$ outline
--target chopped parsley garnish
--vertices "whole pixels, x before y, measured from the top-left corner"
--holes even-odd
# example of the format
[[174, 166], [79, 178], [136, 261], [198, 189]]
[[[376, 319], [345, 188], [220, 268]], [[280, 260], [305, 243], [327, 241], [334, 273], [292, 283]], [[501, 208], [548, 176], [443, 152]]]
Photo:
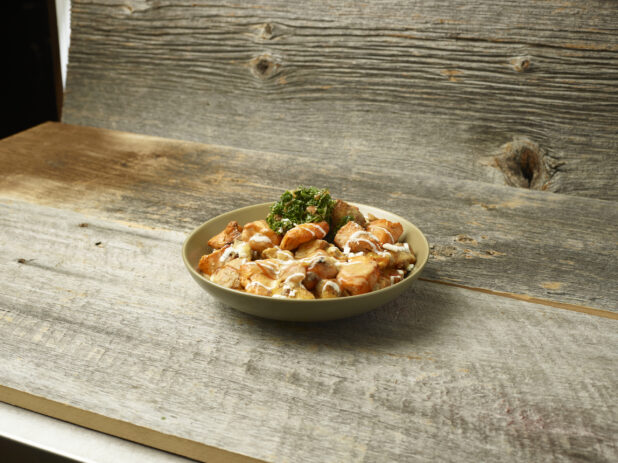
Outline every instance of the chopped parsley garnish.
[[295, 226], [303, 223], [324, 221], [329, 222], [335, 202], [330, 195], [328, 189], [320, 189], [313, 187], [301, 187], [292, 191], [287, 191], [281, 195], [280, 200], [271, 207], [270, 212], [266, 220], [270, 228], [274, 231], [280, 233], [284, 233]]

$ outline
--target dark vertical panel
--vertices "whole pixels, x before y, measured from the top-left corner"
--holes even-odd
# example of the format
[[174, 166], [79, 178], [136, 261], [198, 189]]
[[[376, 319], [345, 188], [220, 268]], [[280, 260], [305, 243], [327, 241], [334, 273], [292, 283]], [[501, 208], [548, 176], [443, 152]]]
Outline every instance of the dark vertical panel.
[[[55, 28], [55, 11], [53, 3], [45, 0], [4, 1], [0, 7], [0, 37], [2, 61], [0, 68], [0, 136], [1, 138], [48, 120], [59, 120], [54, 57], [59, 52], [53, 49], [58, 47], [57, 43], [52, 44], [57, 35]], [[52, 35], [51, 29], [52, 22], [54, 27]], [[51, 16], [48, 8], [52, 6]], [[56, 63], [57, 73], [59, 68]]]

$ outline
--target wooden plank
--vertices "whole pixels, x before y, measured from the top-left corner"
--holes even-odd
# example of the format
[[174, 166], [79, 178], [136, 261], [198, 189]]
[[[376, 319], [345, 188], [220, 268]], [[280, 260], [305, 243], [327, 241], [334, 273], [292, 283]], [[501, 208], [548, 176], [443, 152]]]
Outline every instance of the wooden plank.
[[[614, 1], [592, 0], [506, 1], [478, 0], [473, 3], [387, 0], [378, 2], [306, 1], [302, 6], [282, 0], [264, 0], [250, 4], [229, 0], [212, 3], [173, 0], [109, 2], [78, 0], [72, 6], [72, 34], [64, 121], [258, 150], [291, 153], [311, 158], [316, 155], [361, 158], [364, 163], [391, 164], [432, 175], [502, 184], [507, 183], [603, 199], [617, 199], [618, 53], [618, 10]], [[514, 173], [495, 157], [513, 157]]]
[[387, 165], [364, 166], [362, 156], [343, 159], [316, 156], [311, 159], [276, 153], [264, 153], [60, 124], [46, 124], [0, 142], [0, 192], [13, 197], [49, 205], [62, 206], [105, 217], [186, 232], [209, 218], [235, 208], [277, 199], [281, 192], [300, 183], [328, 186], [336, 197], [382, 207], [408, 218], [423, 230], [432, 245], [432, 256], [424, 274], [424, 278], [466, 286], [618, 312], [617, 259], [618, 211], [614, 202], [584, 198], [429, 176]]
[[[320, 324], [296, 324], [256, 319], [221, 306], [191, 280], [178, 256], [184, 233], [123, 225], [68, 211], [4, 199], [0, 203], [0, 267], [0, 369], [0, 400], [8, 394], [7, 387], [63, 404], [126, 423], [129, 428], [117, 427], [140, 440], [145, 434], [139, 428], [268, 461], [418, 461], [459, 459], [473, 461], [612, 461], [618, 456], [615, 439], [618, 432], [616, 321], [425, 282], [383, 308], [352, 319]], [[170, 450], [165, 443], [146, 442]]]

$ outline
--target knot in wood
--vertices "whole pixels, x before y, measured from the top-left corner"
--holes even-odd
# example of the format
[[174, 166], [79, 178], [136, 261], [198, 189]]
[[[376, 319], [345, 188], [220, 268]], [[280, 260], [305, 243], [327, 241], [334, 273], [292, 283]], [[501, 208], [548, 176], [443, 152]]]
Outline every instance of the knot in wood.
[[525, 72], [530, 70], [531, 66], [531, 58], [528, 56], [521, 56], [513, 58], [510, 62], [514, 70], [518, 72]]
[[254, 76], [262, 79], [266, 79], [272, 77], [276, 72], [279, 66], [270, 54], [264, 54], [253, 59], [250, 63], [251, 70]]
[[265, 23], [262, 27], [260, 33], [260, 38], [264, 40], [270, 40], [273, 36], [273, 25], [269, 23]]
[[551, 171], [545, 158], [546, 152], [540, 148], [538, 144], [524, 137], [519, 137], [501, 147], [502, 153], [495, 158], [497, 167], [503, 172], [507, 184], [512, 186], [531, 189], [546, 189], [546, 185], [552, 176]]

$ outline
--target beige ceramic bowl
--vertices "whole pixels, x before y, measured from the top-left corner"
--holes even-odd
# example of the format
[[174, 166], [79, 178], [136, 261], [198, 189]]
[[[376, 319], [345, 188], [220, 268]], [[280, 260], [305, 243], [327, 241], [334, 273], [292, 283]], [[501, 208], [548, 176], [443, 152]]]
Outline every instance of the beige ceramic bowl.
[[369, 293], [361, 295], [329, 299], [305, 300], [283, 299], [255, 295], [223, 287], [213, 283], [197, 270], [199, 260], [202, 255], [212, 252], [206, 241], [224, 229], [228, 222], [234, 220], [243, 225], [249, 222], [266, 218], [272, 203], [264, 203], [235, 210], [216, 217], [206, 222], [194, 230], [184, 242], [182, 252], [184, 262], [194, 280], [211, 295], [225, 304], [236, 309], [256, 316], [280, 320], [297, 321], [321, 321], [345, 318], [372, 310], [394, 299], [409, 287], [422, 271], [428, 259], [429, 247], [426, 239], [420, 230], [408, 221], [396, 215], [380, 209], [360, 204], [354, 204], [365, 214], [370, 213], [377, 217], [401, 223], [404, 230], [401, 240], [406, 241], [416, 256], [417, 261], [413, 270], [403, 281], [389, 287]]

